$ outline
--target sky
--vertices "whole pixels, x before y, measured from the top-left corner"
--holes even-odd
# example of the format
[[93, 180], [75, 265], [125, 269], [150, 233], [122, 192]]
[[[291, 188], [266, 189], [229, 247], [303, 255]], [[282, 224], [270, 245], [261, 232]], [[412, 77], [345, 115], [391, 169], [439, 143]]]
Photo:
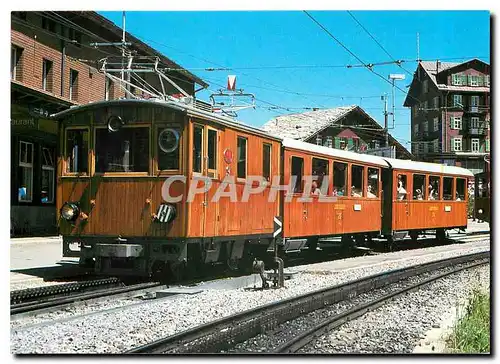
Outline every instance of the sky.
[[[255, 95], [257, 108], [238, 111], [238, 120], [259, 127], [278, 115], [306, 112], [312, 107], [329, 108], [358, 104], [380, 124], [384, 123], [382, 94], [388, 93], [391, 108], [391, 84], [386, 80], [390, 73], [405, 74], [405, 80], [398, 81], [395, 97], [395, 124], [390, 133], [410, 150], [410, 110], [403, 106], [405, 95], [417, 65], [417, 32], [419, 36], [419, 59], [459, 62], [476, 57], [490, 63], [490, 13], [486, 11], [314, 11], [307, 12], [331, 34], [330, 35], [302, 11], [153, 11], [126, 11], [126, 30], [210, 84], [209, 89], [197, 93], [198, 98], [208, 101], [210, 96], [226, 85], [228, 75], [236, 75], [236, 88]], [[365, 67], [346, 67], [360, 64], [357, 57], [365, 64], [399, 60], [405, 60], [400, 67], [393, 63], [388, 65], [375, 65], [372, 70], [384, 77], [379, 77]], [[122, 27], [122, 11], [98, 12]], [[206, 71], [211, 67], [225, 67], [233, 69], [221, 71]]]

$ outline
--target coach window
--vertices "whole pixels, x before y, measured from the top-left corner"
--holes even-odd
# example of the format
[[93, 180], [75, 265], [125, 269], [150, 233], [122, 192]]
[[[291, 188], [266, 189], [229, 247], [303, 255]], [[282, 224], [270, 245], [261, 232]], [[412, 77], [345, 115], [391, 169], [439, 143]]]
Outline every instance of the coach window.
[[397, 200], [407, 200], [407, 176], [403, 174], [398, 174], [398, 177], [396, 191]]
[[346, 196], [347, 174], [347, 163], [335, 162], [333, 167], [334, 171], [333, 182], [333, 196]]
[[424, 199], [425, 189], [425, 175], [417, 174], [413, 174], [413, 200], [422, 200]]
[[247, 139], [243, 137], [238, 137], [237, 142], [237, 177], [240, 178], [246, 178], [247, 172]]
[[439, 200], [440, 198], [440, 177], [436, 176], [431, 176], [429, 177], [428, 196], [428, 200]]
[[195, 124], [193, 132], [193, 172], [200, 173], [202, 172], [202, 164], [203, 142], [203, 127]]
[[466, 181], [465, 179], [461, 178], [457, 178], [456, 181], [456, 201], [465, 201]]
[[451, 177], [444, 177], [443, 180], [443, 200], [452, 200], [453, 198], [452, 193], [453, 195], [453, 178]]
[[296, 157], [292, 157], [291, 162], [291, 175], [292, 179], [295, 178], [295, 183], [293, 191], [295, 193], [302, 193], [303, 191], [303, 185], [302, 181], [304, 168], [304, 162], [303, 158]]
[[352, 185], [351, 190], [351, 196], [354, 197], [363, 197], [364, 174], [364, 167], [355, 165], [352, 165], [351, 170]]
[[[327, 192], [327, 186], [324, 186], [324, 183], [327, 183], [329, 171], [328, 170], [329, 161], [327, 160], [316, 158], [312, 158], [312, 176], [318, 178], [316, 179], [317, 185], [317, 186], [322, 192], [326, 194]], [[324, 189], [325, 191], [322, 190]]]
[[217, 174], [217, 135], [217, 131], [213, 129], [208, 129], [208, 135], [207, 133], [208, 139], [207, 143], [208, 161], [208, 173], [209, 177], [215, 178]]
[[71, 173], [88, 174], [88, 153], [89, 133], [87, 129], [70, 129], [66, 131], [66, 147], [65, 151], [66, 165], [66, 173]]
[[180, 147], [181, 131], [180, 127], [160, 127], [158, 130], [158, 138], [157, 142], [158, 154], [158, 169], [162, 171], [165, 170], [178, 170], [180, 166]]
[[368, 186], [367, 197], [370, 198], [375, 198], [379, 196], [379, 169], [377, 168], [368, 168]]
[[270, 144], [264, 143], [263, 146], [263, 177], [266, 181], [270, 182], [271, 170], [271, 155], [272, 147]]

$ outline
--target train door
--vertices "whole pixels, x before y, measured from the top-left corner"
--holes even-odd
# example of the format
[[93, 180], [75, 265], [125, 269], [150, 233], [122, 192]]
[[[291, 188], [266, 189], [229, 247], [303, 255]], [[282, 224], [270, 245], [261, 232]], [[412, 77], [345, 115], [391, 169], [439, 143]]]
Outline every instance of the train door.
[[199, 211], [200, 223], [200, 232], [202, 237], [211, 237], [215, 236], [217, 225], [218, 207], [218, 203], [212, 201], [213, 197], [218, 186], [213, 183], [218, 178], [217, 165], [218, 146], [219, 136], [217, 130], [208, 126], [199, 124], [193, 124], [193, 174], [212, 179], [212, 186], [199, 196], [195, 196], [195, 205], [201, 205], [201, 210]]

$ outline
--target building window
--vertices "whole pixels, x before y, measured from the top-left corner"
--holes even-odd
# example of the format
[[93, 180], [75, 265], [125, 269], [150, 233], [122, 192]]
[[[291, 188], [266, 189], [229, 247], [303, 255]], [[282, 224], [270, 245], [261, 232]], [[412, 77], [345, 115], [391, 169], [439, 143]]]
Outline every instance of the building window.
[[50, 31], [51, 32], [55, 32], [56, 30], [56, 25], [55, 21], [52, 20], [45, 17], [42, 17], [42, 28]]
[[69, 28], [68, 31], [68, 36], [70, 40], [74, 41], [75, 42], [71, 43], [77, 47], [81, 47], [81, 43], [82, 41], [81, 37], [81, 33], [72, 28]]
[[428, 132], [428, 121], [426, 121], [428, 120], [424, 121], [423, 126], [423, 132], [426, 133]]
[[295, 183], [293, 191], [295, 193], [302, 193], [303, 191], [302, 177], [303, 177], [304, 162], [303, 158], [296, 157], [292, 156], [291, 161], [291, 177], [295, 179]]
[[437, 110], [439, 109], [439, 97], [437, 96], [433, 98], [433, 108]]
[[485, 75], [484, 78], [484, 83], [486, 87], [490, 87], [490, 77], [489, 75]]
[[246, 178], [247, 172], [247, 139], [243, 137], [238, 137], [237, 142], [237, 177], [240, 178]]
[[71, 69], [70, 70], [70, 74], [69, 93], [69, 99], [73, 101], [77, 101], [78, 99], [78, 71]]
[[477, 139], [475, 138], [471, 140], [471, 151], [473, 152], [477, 152], [475, 153], [479, 152], [479, 145], [480, 147], [479, 139]]
[[41, 193], [41, 203], [54, 203], [55, 178], [55, 173], [54, 152], [53, 148], [43, 147], [42, 150], [42, 170]]
[[80, 129], [71, 129], [66, 131], [66, 147], [65, 151], [66, 161], [66, 173], [82, 173], [84, 174], [88, 172], [88, 151], [89, 135], [88, 130]]
[[462, 95], [456, 94], [454, 95], [453, 96], [453, 107], [463, 107], [462, 99]]
[[428, 100], [424, 101], [423, 106], [424, 111], [428, 111], [428, 101], [426, 101]]
[[331, 148], [333, 148], [333, 140], [332, 136], [327, 136], [326, 139], [326, 147]]
[[43, 59], [42, 74], [42, 89], [45, 91], [52, 92], [53, 90], [53, 62], [49, 60], [45, 59]]
[[470, 128], [479, 128], [479, 117], [471, 117], [470, 124]]
[[470, 102], [471, 100], [471, 105], [469, 106], [474, 107], [478, 107], [479, 105], [479, 96], [471, 96]]
[[427, 154], [429, 150], [428, 151], [429, 144], [428, 146], [428, 142], [423, 142], [423, 153], [426, 154]]
[[415, 124], [414, 127], [414, 133], [417, 134], [419, 133], [419, 124]]
[[437, 117], [436, 116], [433, 120], [433, 131], [439, 131], [439, 118]]
[[428, 81], [427, 79], [423, 81], [423, 93], [428, 93]]
[[195, 124], [193, 132], [193, 172], [200, 173], [202, 172], [202, 166], [203, 144], [203, 127]]
[[478, 76], [476, 75], [470, 75], [469, 78], [469, 85], [472, 86], [478, 86]]
[[434, 153], [438, 153], [439, 151], [439, 139], [434, 139], [433, 142], [433, 151]]
[[461, 85], [461, 81], [462, 79], [460, 74], [453, 74], [452, 77], [452, 85]]
[[179, 163], [180, 155], [180, 151], [181, 131], [179, 127], [163, 127], [158, 129], [158, 139], [157, 143], [158, 147], [158, 168], [160, 171], [169, 170], [178, 170], [180, 166]]
[[16, 46], [11, 46], [11, 79], [15, 80], [19, 80], [20, 78], [20, 58], [22, 50], [22, 49]]
[[462, 117], [460, 116], [452, 116], [451, 119], [452, 126], [451, 124], [452, 128], [452, 129], [461, 130], [462, 128]]
[[18, 190], [18, 201], [23, 202], [32, 202], [33, 190], [33, 171], [34, 147], [33, 143], [21, 141], [19, 143], [19, 182], [20, 184]]
[[452, 138], [453, 151], [462, 151], [462, 138]]
[[316, 145], [320, 145], [321, 147], [322, 143], [322, 137], [319, 133], [316, 137]]
[[270, 182], [271, 180], [270, 175], [271, 177], [271, 163], [272, 151], [272, 147], [270, 144], [264, 143], [263, 146], [263, 177], [266, 181]]

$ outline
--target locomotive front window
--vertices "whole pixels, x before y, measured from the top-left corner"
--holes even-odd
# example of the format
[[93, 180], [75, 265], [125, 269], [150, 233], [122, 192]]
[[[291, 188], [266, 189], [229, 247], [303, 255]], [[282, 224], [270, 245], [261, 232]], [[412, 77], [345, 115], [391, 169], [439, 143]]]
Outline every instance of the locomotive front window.
[[429, 177], [428, 196], [428, 200], [439, 200], [440, 196], [440, 178], [436, 176], [431, 176]]
[[117, 172], [149, 172], [149, 128], [145, 127], [125, 127], [113, 132], [105, 128], [100, 128], [96, 129], [96, 140], [95, 144], [96, 154], [96, 173]]
[[452, 200], [453, 198], [452, 194], [453, 192], [453, 178], [449, 177], [444, 177], [443, 180], [443, 199], [446, 200]]
[[66, 164], [66, 173], [82, 173], [84, 174], [88, 173], [88, 154], [89, 132], [85, 129], [70, 129], [66, 131], [66, 148], [65, 152]]
[[346, 196], [347, 174], [347, 164], [339, 162], [334, 162], [333, 167], [334, 174], [333, 179], [333, 196]]
[[243, 137], [238, 137], [237, 142], [237, 177], [240, 178], [246, 178], [247, 170], [247, 139]]
[[180, 140], [181, 132], [180, 128], [176, 127], [162, 127], [158, 129], [158, 169], [163, 171], [164, 170], [179, 170], [180, 148]]
[[352, 165], [351, 170], [352, 185], [351, 188], [351, 196], [354, 197], [363, 197], [364, 193], [363, 194], [364, 180], [364, 167], [355, 165]]
[[203, 130], [202, 126], [194, 125], [193, 138], [193, 172], [200, 173], [202, 172], [202, 160]]
[[466, 181], [465, 179], [461, 178], [457, 178], [456, 181], [456, 201], [465, 201]]
[[208, 160], [208, 169], [214, 170], [216, 169], [217, 155], [217, 132], [216, 130], [208, 129], [208, 140], [207, 144]]

